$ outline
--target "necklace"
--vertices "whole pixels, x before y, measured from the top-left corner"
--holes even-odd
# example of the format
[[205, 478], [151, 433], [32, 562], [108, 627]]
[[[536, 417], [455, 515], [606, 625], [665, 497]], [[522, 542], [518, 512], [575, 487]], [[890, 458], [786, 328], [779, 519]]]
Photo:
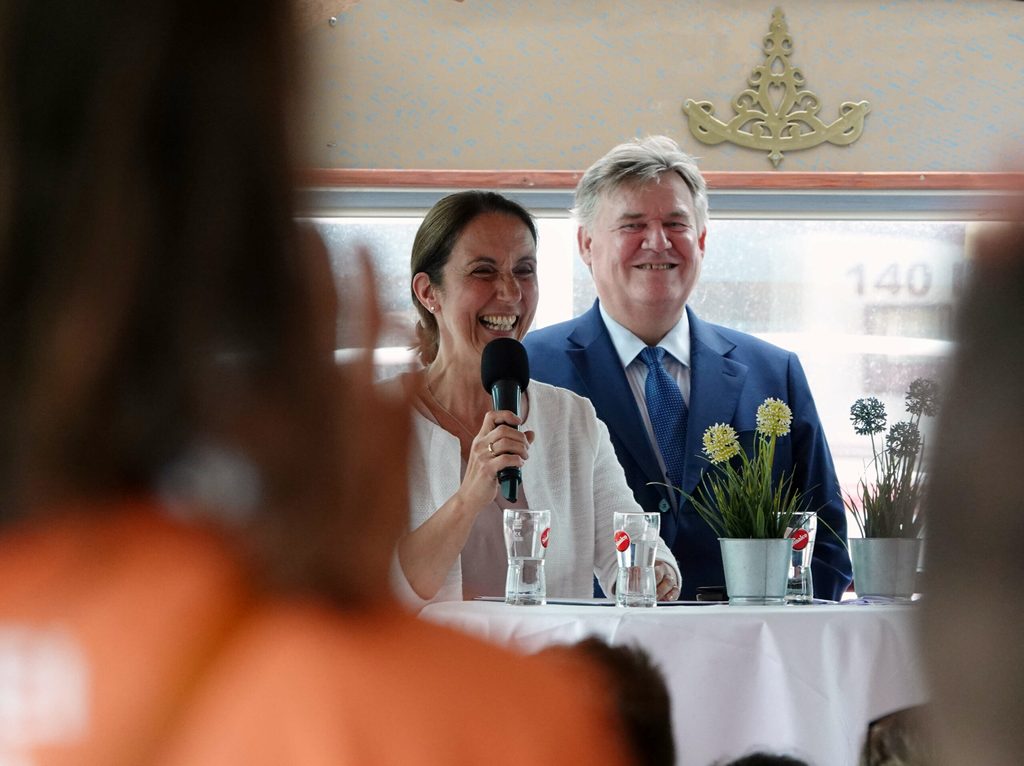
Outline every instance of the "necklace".
[[437, 398], [430, 386], [429, 382], [426, 382], [426, 390], [432, 403], [452, 421], [458, 427], [469, 442], [472, 442], [475, 433], [470, 429], [457, 417], [442, 404]]

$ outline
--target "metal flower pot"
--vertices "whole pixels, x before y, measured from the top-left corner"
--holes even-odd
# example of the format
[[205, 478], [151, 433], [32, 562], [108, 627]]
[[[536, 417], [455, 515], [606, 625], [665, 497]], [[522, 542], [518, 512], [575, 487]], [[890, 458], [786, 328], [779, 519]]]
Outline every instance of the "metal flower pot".
[[871, 596], [898, 599], [910, 599], [916, 589], [917, 571], [921, 542], [919, 538], [854, 538], [849, 541], [854, 575], [854, 589], [860, 597]]
[[726, 584], [730, 604], [742, 605], [783, 604], [787, 589], [792, 543], [790, 539], [742, 539], [720, 538]]

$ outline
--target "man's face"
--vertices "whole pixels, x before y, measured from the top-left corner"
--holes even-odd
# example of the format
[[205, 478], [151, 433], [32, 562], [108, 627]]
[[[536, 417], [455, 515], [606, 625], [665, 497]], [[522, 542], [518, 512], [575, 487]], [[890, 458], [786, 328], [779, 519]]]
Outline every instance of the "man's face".
[[698, 230], [692, 194], [683, 180], [675, 172], [667, 172], [656, 181], [620, 187], [607, 194], [600, 200], [595, 218], [590, 227], [580, 227], [578, 234], [581, 257], [591, 270], [599, 298], [610, 315], [646, 342], [654, 345], [677, 322], [699, 276], [704, 253], [704, 230]]

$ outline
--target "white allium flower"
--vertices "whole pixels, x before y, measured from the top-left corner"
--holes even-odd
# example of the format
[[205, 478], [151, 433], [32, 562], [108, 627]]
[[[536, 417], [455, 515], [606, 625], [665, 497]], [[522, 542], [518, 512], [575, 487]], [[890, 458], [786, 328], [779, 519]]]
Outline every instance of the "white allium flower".
[[705, 430], [703, 437], [704, 452], [711, 462], [715, 464], [726, 462], [739, 453], [740, 449], [737, 433], [730, 425], [722, 423], [716, 423]]
[[792, 411], [786, 403], [779, 399], [767, 398], [758, 408], [756, 414], [756, 427], [758, 432], [767, 437], [780, 437], [789, 434], [792, 417]]

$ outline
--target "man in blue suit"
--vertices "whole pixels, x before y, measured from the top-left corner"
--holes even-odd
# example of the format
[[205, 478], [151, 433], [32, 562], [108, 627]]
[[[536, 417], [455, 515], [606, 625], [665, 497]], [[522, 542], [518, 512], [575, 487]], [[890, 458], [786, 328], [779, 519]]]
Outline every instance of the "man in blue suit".
[[847, 550], [845, 513], [831, 456], [805, 375], [795, 354], [743, 333], [702, 321], [685, 305], [699, 277], [704, 254], [707, 217], [707, 190], [696, 163], [668, 137], [653, 137], [617, 146], [587, 170], [575, 191], [579, 251], [594, 278], [598, 299], [590, 310], [575, 319], [529, 333], [525, 339], [532, 377], [588, 396], [610, 432], [613, 445], [639, 505], [662, 514], [662, 535], [676, 556], [683, 575], [681, 599], [694, 599], [698, 587], [725, 584], [717, 536], [680, 493], [665, 488], [665, 483], [694, 494], [709, 463], [701, 456], [703, 431], [715, 422], [732, 424], [749, 453], [753, 443], [756, 408], [769, 396], [785, 401], [793, 411], [791, 435], [777, 443], [775, 461], [776, 479], [784, 471], [820, 515], [812, 568], [815, 597], [839, 600], [852, 578]]

